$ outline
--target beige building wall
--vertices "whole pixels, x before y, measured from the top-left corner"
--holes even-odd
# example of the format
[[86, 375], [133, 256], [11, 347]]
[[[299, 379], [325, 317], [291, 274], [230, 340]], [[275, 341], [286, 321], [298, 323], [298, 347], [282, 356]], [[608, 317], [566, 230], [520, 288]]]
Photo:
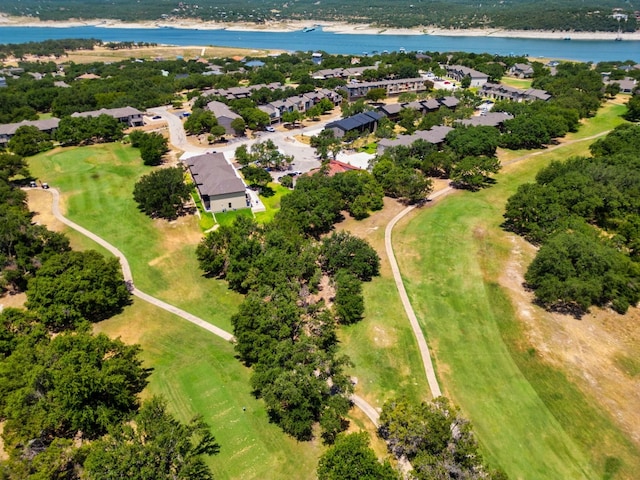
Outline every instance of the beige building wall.
[[204, 202], [207, 209], [215, 213], [232, 210], [248, 208], [246, 195], [243, 191], [234, 193], [209, 197], [209, 202]]

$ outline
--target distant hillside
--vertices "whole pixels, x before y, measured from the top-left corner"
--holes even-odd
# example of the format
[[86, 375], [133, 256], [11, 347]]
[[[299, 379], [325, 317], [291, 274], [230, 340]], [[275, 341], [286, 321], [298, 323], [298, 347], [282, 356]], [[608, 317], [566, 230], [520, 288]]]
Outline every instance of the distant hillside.
[[[71, 18], [95, 19], [99, 18], [129, 21], [154, 20], [173, 18], [200, 18], [204, 20], [263, 23], [276, 20], [343, 21], [354, 23], [370, 23], [392, 27], [434, 26], [446, 28], [479, 28], [483, 27], [528, 30], [532, 29], [574, 31], [616, 31], [620, 25], [622, 31], [635, 31], [638, 23], [630, 3], [619, 0], [510, 0], [487, 2], [464, 0], [294, 0], [287, 2], [268, 0], [190, 0], [180, 2], [173, 0], [112, 0], [108, 2], [101, 0], [22, 0], [18, 2], [1, 2], [0, 11], [11, 15], [37, 17], [43, 20], [67, 20]], [[611, 15], [615, 12], [628, 16], [626, 20], [618, 20]]]

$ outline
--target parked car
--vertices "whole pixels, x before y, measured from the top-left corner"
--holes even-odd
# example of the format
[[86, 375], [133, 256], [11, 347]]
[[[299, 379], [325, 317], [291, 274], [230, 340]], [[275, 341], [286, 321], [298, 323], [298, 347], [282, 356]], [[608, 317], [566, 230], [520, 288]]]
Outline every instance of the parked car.
[[42, 183], [41, 185], [43, 189], [49, 189], [49, 187], [48, 183]]
[[36, 182], [34, 181], [30, 181], [29, 187], [30, 186], [32, 188], [36, 188], [37, 186]]
[[265, 129], [268, 132], [274, 132], [276, 131], [274, 127], [270, 126], [266, 126]]

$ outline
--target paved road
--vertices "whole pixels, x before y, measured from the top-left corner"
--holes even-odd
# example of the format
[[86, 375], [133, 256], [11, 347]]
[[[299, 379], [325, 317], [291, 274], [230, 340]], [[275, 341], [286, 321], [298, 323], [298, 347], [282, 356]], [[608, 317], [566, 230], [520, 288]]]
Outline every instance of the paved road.
[[[128, 261], [122, 252], [102, 238], [67, 218], [60, 212], [59, 205], [60, 195], [58, 190], [54, 188], [47, 189], [52, 195], [52, 212], [57, 219], [66, 225], [88, 237], [105, 248], [118, 258], [123, 272], [124, 280], [130, 284], [133, 295], [151, 304], [176, 315], [210, 332], [227, 341], [234, 341], [233, 335], [226, 331], [209, 323], [204, 320], [181, 309], [145, 293], [135, 287], [131, 270]], [[362, 398], [354, 394], [350, 398], [355, 406], [361, 409], [374, 425], [378, 426], [379, 413], [374, 407], [369, 404]]]

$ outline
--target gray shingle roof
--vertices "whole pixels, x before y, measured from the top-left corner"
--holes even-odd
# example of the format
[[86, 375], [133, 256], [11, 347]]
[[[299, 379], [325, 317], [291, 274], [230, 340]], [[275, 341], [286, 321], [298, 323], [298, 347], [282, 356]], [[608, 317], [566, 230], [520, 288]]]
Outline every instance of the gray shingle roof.
[[183, 161], [188, 167], [200, 193], [201, 197], [206, 195], [211, 196], [245, 192], [245, 186], [243, 182], [237, 175], [235, 170], [227, 161], [222, 153], [210, 153], [189, 158]]

